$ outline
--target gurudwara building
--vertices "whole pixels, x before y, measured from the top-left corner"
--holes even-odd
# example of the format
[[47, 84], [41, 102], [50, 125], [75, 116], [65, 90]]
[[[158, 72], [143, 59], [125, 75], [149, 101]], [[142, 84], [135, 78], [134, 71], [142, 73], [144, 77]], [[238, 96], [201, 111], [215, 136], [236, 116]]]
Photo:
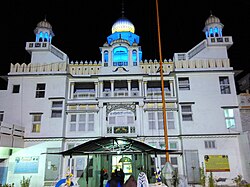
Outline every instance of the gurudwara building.
[[155, 182], [154, 172], [156, 168], [162, 168], [166, 162], [162, 99], [162, 92], [165, 96], [168, 143], [170, 162], [177, 171], [179, 175], [184, 176], [190, 185], [200, 184], [200, 168], [204, 168], [206, 175], [212, 172], [215, 179], [222, 184], [232, 184], [232, 179], [240, 173], [245, 178], [249, 177], [241, 162], [240, 136], [242, 130], [234, 77], [233, 67], [230, 66], [227, 50], [233, 43], [231, 36], [222, 36], [223, 25], [216, 16], [210, 15], [205, 22], [204, 33], [204, 40], [185, 53], [175, 53], [172, 60], [163, 60], [162, 65], [164, 76], [164, 90], [162, 90], [159, 61], [143, 59], [142, 48], [139, 44], [140, 37], [135, 34], [135, 28], [131, 21], [124, 17], [119, 18], [113, 25], [111, 34], [100, 48], [101, 54], [101, 61], [80, 61], [72, 62], [65, 53], [52, 44], [52, 39], [54, 35], [51, 24], [46, 20], [39, 22], [34, 30], [35, 36], [34, 41], [26, 43], [25, 49], [31, 54], [31, 62], [22, 64], [16, 63], [10, 65], [10, 70], [7, 76], [7, 89], [0, 92], [0, 184], [13, 183], [18, 186], [23, 177], [31, 177], [31, 186], [54, 186], [70, 170], [79, 186], [83, 187], [88, 186], [95, 187], [100, 185], [101, 170], [106, 169], [109, 175], [117, 168], [122, 168], [125, 174], [125, 179], [132, 174], [136, 177], [143, 168], [151, 183]]

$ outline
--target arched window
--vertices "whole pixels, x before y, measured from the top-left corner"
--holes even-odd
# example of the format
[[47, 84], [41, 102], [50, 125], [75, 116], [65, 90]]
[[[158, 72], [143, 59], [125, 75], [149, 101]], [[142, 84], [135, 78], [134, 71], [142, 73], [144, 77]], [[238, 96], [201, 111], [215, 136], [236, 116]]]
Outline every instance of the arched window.
[[222, 29], [220, 27], [219, 32], [220, 36], [222, 36]]
[[205, 34], [207, 38], [208, 36], [209, 38], [209, 32], [206, 30]]
[[121, 134], [128, 133], [135, 133], [135, 116], [133, 112], [129, 110], [125, 109], [118, 109], [109, 113], [108, 118], [108, 122], [107, 133]]
[[43, 32], [40, 32], [39, 37], [39, 42], [43, 42]]
[[113, 54], [113, 66], [128, 66], [128, 49], [126, 47], [120, 46], [115, 48], [114, 47]]
[[142, 51], [139, 51], [139, 62], [143, 61], [142, 60]]
[[209, 36], [212, 37], [214, 36], [213, 29], [214, 28], [210, 28], [209, 32]]
[[108, 62], [108, 51], [104, 51], [104, 62]]
[[138, 51], [134, 50], [132, 52], [133, 66], [137, 66], [137, 52]]
[[44, 42], [47, 42], [49, 39], [48, 33], [46, 32], [44, 36]]
[[215, 37], [218, 37], [219, 36], [219, 32], [217, 27], [215, 27], [214, 30]]

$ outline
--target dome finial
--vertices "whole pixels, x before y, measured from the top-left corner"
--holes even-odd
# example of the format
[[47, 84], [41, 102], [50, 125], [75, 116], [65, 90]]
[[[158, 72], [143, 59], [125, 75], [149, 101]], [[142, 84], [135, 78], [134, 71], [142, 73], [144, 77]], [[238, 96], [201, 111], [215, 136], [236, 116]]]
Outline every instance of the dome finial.
[[122, 12], [122, 17], [124, 17], [124, 12], [125, 14], [124, 7], [124, 0], [122, 0], [122, 9], [121, 14]]
[[210, 16], [214, 15], [212, 14], [212, 10], [210, 10]]

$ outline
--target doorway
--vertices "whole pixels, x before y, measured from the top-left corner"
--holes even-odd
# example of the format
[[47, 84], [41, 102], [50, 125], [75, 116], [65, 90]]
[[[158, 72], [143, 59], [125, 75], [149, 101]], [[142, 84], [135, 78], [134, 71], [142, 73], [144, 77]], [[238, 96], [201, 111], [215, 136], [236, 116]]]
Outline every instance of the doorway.
[[132, 161], [132, 155], [112, 155], [112, 172], [115, 172], [115, 169], [120, 170], [118, 169], [122, 169], [124, 173], [125, 177], [124, 176], [124, 181], [126, 181], [132, 173], [133, 172]]

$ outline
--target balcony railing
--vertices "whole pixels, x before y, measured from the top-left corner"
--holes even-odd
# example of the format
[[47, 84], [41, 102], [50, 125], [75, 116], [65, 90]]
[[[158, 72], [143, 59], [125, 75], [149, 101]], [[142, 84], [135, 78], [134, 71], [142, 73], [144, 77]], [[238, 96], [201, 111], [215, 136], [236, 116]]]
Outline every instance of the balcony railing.
[[78, 90], [73, 94], [73, 98], [76, 99], [85, 99], [83, 98], [88, 99], [97, 97], [95, 95], [95, 91], [91, 89], [86, 89], [84, 90]]
[[[129, 91], [126, 89], [115, 89], [113, 92], [113, 97], [139, 97], [140, 95], [140, 91], [136, 88], [132, 88], [129, 95]], [[86, 89], [82, 90], [78, 90], [73, 93], [73, 99], [92, 99], [96, 97], [96, 91], [91, 89]], [[162, 96], [161, 89], [162, 88], [148, 88], [147, 91], [146, 97], [149, 98], [159, 98]], [[109, 89], [104, 89], [104, 90], [102, 94], [103, 97], [112, 97], [112, 91]], [[171, 91], [167, 88], [164, 89], [165, 97], [171, 97]]]
[[24, 145], [23, 136], [24, 138], [24, 127], [23, 127], [16, 125], [12, 125], [1, 122], [0, 123], [0, 147], [11, 147], [22, 148]]
[[[161, 98], [162, 96], [161, 88], [148, 88], [147, 91], [147, 96], [145, 97], [150, 98]], [[166, 97], [170, 97], [171, 95], [171, 91], [167, 88], [165, 88], [164, 91], [164, 93]]]
[[[129, 95], [129, 91], [126, 89], [115, 89], [114, 92], [114, 97], [128, 97]], [[137, 97], [141, 94], [139, 94], [139, 90], [137, 89], [133, 89], [132, 87], [131, 94], [130, 96], [133, 97]], [[110, 89], [105, 89], [103, 92], [103, 97], [110, 97], [112, 96], [111, 91]]]

